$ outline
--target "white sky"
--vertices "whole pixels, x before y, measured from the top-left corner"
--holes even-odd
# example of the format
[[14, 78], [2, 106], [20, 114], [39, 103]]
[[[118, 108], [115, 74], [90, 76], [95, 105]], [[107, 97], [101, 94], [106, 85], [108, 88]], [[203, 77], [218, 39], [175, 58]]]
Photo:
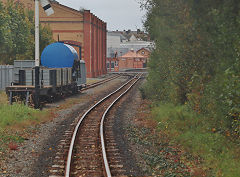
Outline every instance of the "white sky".
[[107, 29], [110, 30], [127, 30], [129, 29], [134, 30], [139, 29], [137, 28], [143, 29], [142, 20], [145, 13], [145, 11], [142, 11], [140, 8], [139, 0], [57, 0], [59, 3], [65, 5], [74, 9], [79, 10], [81, 7], [90, 11], [104, 21], [107, 22]]

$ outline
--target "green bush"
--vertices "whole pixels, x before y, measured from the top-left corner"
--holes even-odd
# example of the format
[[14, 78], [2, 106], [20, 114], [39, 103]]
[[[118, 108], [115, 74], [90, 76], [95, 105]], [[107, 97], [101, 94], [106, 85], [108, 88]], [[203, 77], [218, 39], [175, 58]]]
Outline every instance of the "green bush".
[[223, 129], [231, 131], [236, 137], [240, 137], [240, 61], [240, 47], [239, 43], [240, 37], [240, 17], [239, 13], [240, 1], [231, 0], [218, 2], [213, 0], [205, 1], [189, 1], [181, 0], [177, 1], [173, 0], [150, 0], [142, 2], [142, 6], [146, 8], [147, 12], [145, 23], [145, 28], [149, 33], [151, 38], [155, 43], [155, 48], [152, 53], [149, 64], [149, 74], [144, 89], [144, 96], [156, 101], [168, 102], [177, 105], [183, 105], [187, 103], [195, 112], [203, 114], [205, 117], [214, 118], [221, 123], [218, 127], [225, 126]]
[[232, 0], [217, 1], [213, 0], [192, 1], [180, 0], [143, 0], [142, 5], [147, 11], [145, 22], [145, 28], [149, 33], [151, 38], [155, 43], [155, 48], [152, 53], [148, 64], [149, 70], [147, 81], [143, 88], [143, 92], [144, 96], [152, 100], [156, 106], [153, 110], [153, 115], [158, 121], [160, 130], [170, 134], [172, 138], [194, 154], [199, 155], [203, 158], [206, 165], [213, 169], [213, 176], [239, 176], [240, 170], [238, 167], [239, 162], [239, 148], [238, 144], [240, 135], [240, 34], [240, 15], [239, 13], [240, 1]]

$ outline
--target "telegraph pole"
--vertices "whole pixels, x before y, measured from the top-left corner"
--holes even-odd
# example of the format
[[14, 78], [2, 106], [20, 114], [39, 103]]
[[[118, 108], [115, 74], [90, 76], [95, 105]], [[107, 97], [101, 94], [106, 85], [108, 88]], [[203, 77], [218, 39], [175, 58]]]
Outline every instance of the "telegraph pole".
[[39, 48], [39, 0], [35, 0], [35, 85], [34, 102], [34, 106], [35, 108], [39, 108], [39, 96], [40, 82], [39, 75], [40, 69]]
[[[40, 64], [39, 39], [39, 0], [35, 0], [35, 85], [34, 102], [34, 106], [35, 108], [39, 108], [40, 104], [39, 103], [40, 83], [39, 72], [40, 74]], [[51, 6], [51, 5], [48, 0], [40, 0], [42, 6], [47, 16], [49, 16], [53, 14], [54, 12]]]

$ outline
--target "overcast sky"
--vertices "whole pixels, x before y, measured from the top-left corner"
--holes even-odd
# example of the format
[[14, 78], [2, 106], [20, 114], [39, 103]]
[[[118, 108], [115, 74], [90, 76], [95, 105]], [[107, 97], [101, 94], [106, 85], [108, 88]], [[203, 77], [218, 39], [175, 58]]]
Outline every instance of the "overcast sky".
[[145, 13], [145, 12], [140, 9], [139, 0], [57, 0], [59, 3], [75, 9], [78, 10], [81, 8], [88, 9], [102, 20], [106, 22], [107, 22], [107, 29], [110, 30], [127, 30], [129, 29], [134, 30], [139, 29], [137, 28], [143, 29], [142, 20]]

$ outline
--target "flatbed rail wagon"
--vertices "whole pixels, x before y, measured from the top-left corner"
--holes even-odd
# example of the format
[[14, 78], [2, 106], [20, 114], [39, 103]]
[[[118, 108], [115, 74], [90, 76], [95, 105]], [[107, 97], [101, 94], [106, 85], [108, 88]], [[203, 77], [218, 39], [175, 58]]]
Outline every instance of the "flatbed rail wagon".
[[[61, 43], [53, 43], [46, 47], [43, 52], [41, 58], [41, 64], [39, 72], [39, 78], [40, 84], [38, 90], [39, 101], [43, 102], [50, 99], [54, 99], [56, 96], [61, 95], [68, 93], [77, 93], [80, 89], [86, 85], [86, 73], [85, 62], [79, 59], [77, 53], [74, 48], [68, 45]], [[14, 81], [10, 87], [6, 87], [6, 92], [8, 96], [10, 104], [18, 100], [25, 101], [26, 104], [34, 104], [34, 97], [36, 93], [35, 84], [35, 64], [34, 60], [15, 60], [14, 63], [14, 68], [13, 73], [14, 77]]]

